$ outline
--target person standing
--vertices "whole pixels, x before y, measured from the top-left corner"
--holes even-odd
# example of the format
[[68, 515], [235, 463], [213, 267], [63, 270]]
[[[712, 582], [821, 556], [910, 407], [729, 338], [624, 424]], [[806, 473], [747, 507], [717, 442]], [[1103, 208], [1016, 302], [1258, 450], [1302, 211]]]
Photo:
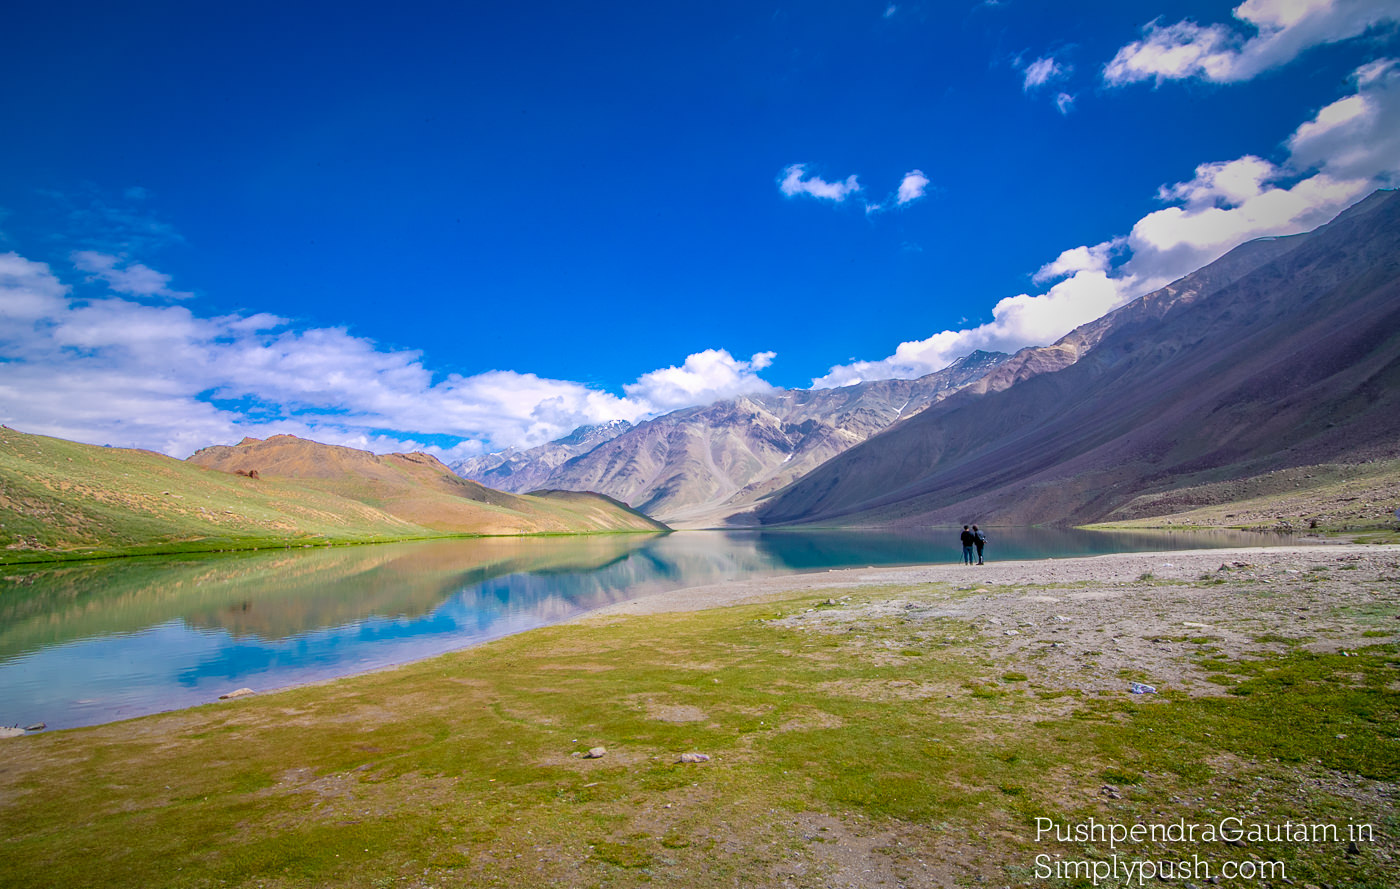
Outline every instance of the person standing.
[[983, 565], [983, 552], [987, 538], [978, 528], [974, 523], [971, 528], [974, 539], [977, 560], [976, 565]]
[[974, 565], [973, 558], [976, 541], [976, 537], [970, 529], [968, 525], [964, 525], [960, 538], [963, 549], [963, 556], [964, 564], [969, 565]]

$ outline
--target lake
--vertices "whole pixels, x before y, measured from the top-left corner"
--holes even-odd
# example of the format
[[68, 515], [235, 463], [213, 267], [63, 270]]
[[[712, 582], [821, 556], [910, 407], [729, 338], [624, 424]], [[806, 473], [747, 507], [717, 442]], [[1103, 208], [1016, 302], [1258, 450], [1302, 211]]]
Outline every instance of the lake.
[[[566, 619], [606, 605], [649, 593], [739, 578], [837, 568], [960, 562], [957, 528], [924, 533], [696, 531], [657, 535], [461, 539], [361, 546], [102, 560], [0, 569], [0, 726], [46, 722], [51, 729], [89, 725], [206, 703], [242, 686], [264, 691], [406, 663]], [[989, 529], [989, 561], [1278, 543], [1279, 537], [1232, 532], [1093, 532], [1068, 529]]]

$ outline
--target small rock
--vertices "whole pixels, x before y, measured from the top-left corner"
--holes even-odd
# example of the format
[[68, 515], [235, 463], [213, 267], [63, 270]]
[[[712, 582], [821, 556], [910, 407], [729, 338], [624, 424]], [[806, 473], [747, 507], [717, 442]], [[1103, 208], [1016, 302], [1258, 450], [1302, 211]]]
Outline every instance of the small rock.
[[1347, 845], [1346, 852], [1347, 855], [1356, 855], [1360, 853], [1359, 847], [1354, 840], [1350, 840]]
[[606, 748], [600, 746], [591, 748], [584, 754], [584, 758], [601, 758], [607, 754]]
[[37, 732], [45, 730], [47, 726], [45, 722], [39, 722], [25, 727], [24, 732]]
[[689, 752], [681, 754], [678, 762], [683, 763], [701, 763], [710, 761], [711, 757], [706, 754]]
[[1129, 688], [1131, 693], [1136, 694], [1155, 694], [1157, 690], [1153, 686], [1137, 682], [1130, 682]]
[[838, 604], [835, 598], [828, 598], [823, 604], [827, 606], [835, 606]]
[[224, 700], [231, 699], [254, 694], [255, 692], [250, 688], [245, 687], [226, 693], [219, 695], [219, 700]]
[[1019, 631], [1014, 629], [1009, 629], [1004, 631], [1004, 635], [1011, 636], [1019, 635]]

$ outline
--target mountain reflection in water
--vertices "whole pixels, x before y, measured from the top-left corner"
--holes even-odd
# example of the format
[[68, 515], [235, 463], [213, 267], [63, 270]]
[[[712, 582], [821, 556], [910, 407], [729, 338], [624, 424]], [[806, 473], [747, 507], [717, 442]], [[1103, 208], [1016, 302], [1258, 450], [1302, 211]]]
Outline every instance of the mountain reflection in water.
[[[586, 611], [649, 593], [737, 578], [806, 570], [958, 561], [957, 529], [936, 529], [918, 535], [882, 532], [685, 532], [668, 535], [608, 535], [548, 538], [488, 538], [245, 553], [122, 559], [0, 569], [0, 724], [46, 722], [54, 728], [91, 724], [202, 703], [243, 685], [262, 691], [399, 664], [574, 617]], [[1057, 557], [1111, 552], [1260, 544], [1258, 534], [1110, 533], [1057, 529], [988, 529], [990, 560]]]

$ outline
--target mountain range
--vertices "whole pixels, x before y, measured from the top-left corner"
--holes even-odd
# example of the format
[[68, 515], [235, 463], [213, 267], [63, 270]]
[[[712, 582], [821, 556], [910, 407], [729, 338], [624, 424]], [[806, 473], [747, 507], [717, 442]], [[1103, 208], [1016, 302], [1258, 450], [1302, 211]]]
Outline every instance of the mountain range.
[[562, 440], [524, 451], [514, 451], [455, 463], [453, 470], [466, 478], [520, 493], [538, 487], [601, 492], [675, 527], [711, 527], [735, 522], [761, 500], [862, 441], [982, 378], [1008, 358], [1004, 353], [975, 352], [940, 371], [914, 380], [879, 380], [833, 389], [788, 389], [748, 395], [673, 412], [633, 426], [584, 427]]
[[1205, 268], [1077, 329], [1050, 347], [1023, 350], [979, 381], [822, 465], [761, 505], [756, 516], [764, 524], [896, 525], [1084, 523], [1140, 515], [1164, 492], [1316, 463], [1359, 462], [1396, 456], [1400, 448], [1400, 192], [1376, 192], [1315, 232], [1246, 243]]
[[542, 487], [602, 492], [677, 527], [776, 525], [1064, 524], [1135, 518], [1182, 499], [1166, 493], [1202, 489], [1287, 467], [1363, 461], [1400, 454], [1397, 356], [1400, 350], [1400, 195], [1380, 190], [1312, 233], [1250, 241], [1191, 274], [1070, 332], [1051, 346], [1025, 348], [1012, 356], [978, 352], [921, 379], [873, 381], [836, 389], [777, 390], [685, 409], [632, 426], [585, 427], [558, 442], [454, 464], [462, 476], [516, 492]]

